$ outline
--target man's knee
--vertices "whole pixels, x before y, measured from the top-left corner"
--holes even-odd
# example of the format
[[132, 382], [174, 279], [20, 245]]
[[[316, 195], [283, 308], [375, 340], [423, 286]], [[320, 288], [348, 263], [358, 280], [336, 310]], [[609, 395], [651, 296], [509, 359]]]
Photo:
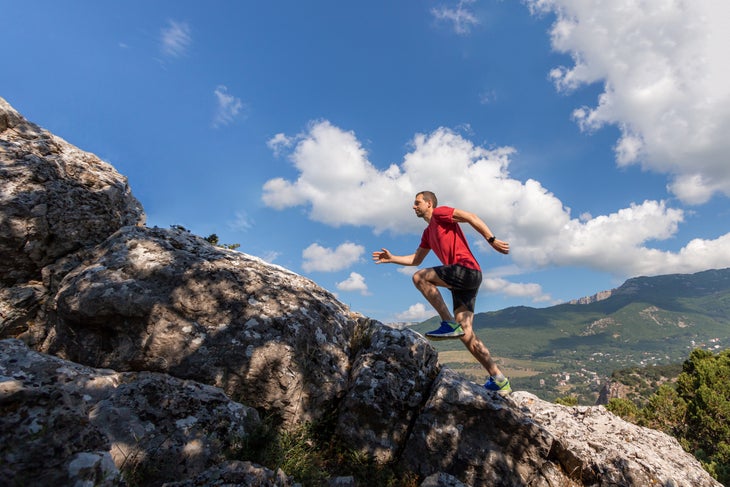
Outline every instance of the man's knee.
[[428, 280], [426, 276], [427, 273], [427, 269], [421, 269], [413, 274], [412, 279], [413, 282], [416, 287], [420, 287], [423, 283], [428, 282]]

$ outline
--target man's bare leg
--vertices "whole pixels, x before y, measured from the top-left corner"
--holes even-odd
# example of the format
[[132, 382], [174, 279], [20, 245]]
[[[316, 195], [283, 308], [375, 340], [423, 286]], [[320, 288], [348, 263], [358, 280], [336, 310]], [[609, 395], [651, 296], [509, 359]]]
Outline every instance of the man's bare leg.
[[491, 356], [490, 352], [480, 339], [476, 335], [473, 331], [473, 313], [461, 307], [456, 313], [456, 321], [460, 323], [465, 334], [460, 339], [470, 352], [492, 377], [496, 377], [501, 374], [501, 371]]
[[469, 351], [493, 378], [503, 374], [492, 357], [488, 349], [473, 331], [472, 323], [474, 314], [464, 308], [459, 308], [453, 317], [438, 287], [448, 287], [447, 283], [440, 279], [432, 268], [418, 270], [413, 276], [413, 282], [444, 321], [457, 321], [461, 326], [465, 334], [459, 338]]
[[413, 281], [415, 285], [435, 310], [443, 321], [455, 321], [449, 308], [444, 301], [438, 286], [445, 287], [449, 287], [446, 283], [438, 277], [435, 271], [431, 267], [417, 271], [413, 276]]

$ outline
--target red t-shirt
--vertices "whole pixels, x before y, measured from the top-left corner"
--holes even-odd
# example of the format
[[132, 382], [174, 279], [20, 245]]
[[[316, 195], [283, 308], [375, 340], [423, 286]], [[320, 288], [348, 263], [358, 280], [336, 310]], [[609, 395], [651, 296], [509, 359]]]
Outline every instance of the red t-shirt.
[[463, 232], [458, 223], [453, 220], [454, 208], [441, 206], [434, 209], [429, 224], [423, 232], [420, 247], [432, 250], [441, 262], [445, 265], [459, 264], [465, 267], [481, 271], [480, 266], [471, 252]]

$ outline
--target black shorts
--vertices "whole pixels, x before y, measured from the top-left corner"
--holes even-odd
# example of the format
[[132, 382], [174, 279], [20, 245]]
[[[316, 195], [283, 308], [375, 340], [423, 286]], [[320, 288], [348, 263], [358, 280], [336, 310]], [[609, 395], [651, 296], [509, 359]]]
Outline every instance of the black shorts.
[[445, 282], [451, 291], [453, 300], [453, 309], [455, 313], [459, 307], [464, 307], [470, 312], [474, 313], [477, 294], [482, 281], [482, 275], [481, 271], [455, 264], [435, 267], [433, 268], [439, 278]]

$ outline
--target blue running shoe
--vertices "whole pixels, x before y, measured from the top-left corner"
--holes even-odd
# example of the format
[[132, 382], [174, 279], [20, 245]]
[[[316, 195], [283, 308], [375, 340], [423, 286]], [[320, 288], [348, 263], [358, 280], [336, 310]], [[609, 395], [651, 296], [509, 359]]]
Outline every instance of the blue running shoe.
[[426, 333], [426, 337], [432, 340], [440, 340], [460, 338], [465, 334], [460, 324], [452, 321], [442, 321], [440, 327], [436, 330]]
[[503, 396], [510, 394], [512, 390], [509, 379], [505, 378], [504, 380], [499, 382], [495, 381], [493, 377], [490, 377], [484, 385], [485, 389], [492, 391], [494, 391]]

